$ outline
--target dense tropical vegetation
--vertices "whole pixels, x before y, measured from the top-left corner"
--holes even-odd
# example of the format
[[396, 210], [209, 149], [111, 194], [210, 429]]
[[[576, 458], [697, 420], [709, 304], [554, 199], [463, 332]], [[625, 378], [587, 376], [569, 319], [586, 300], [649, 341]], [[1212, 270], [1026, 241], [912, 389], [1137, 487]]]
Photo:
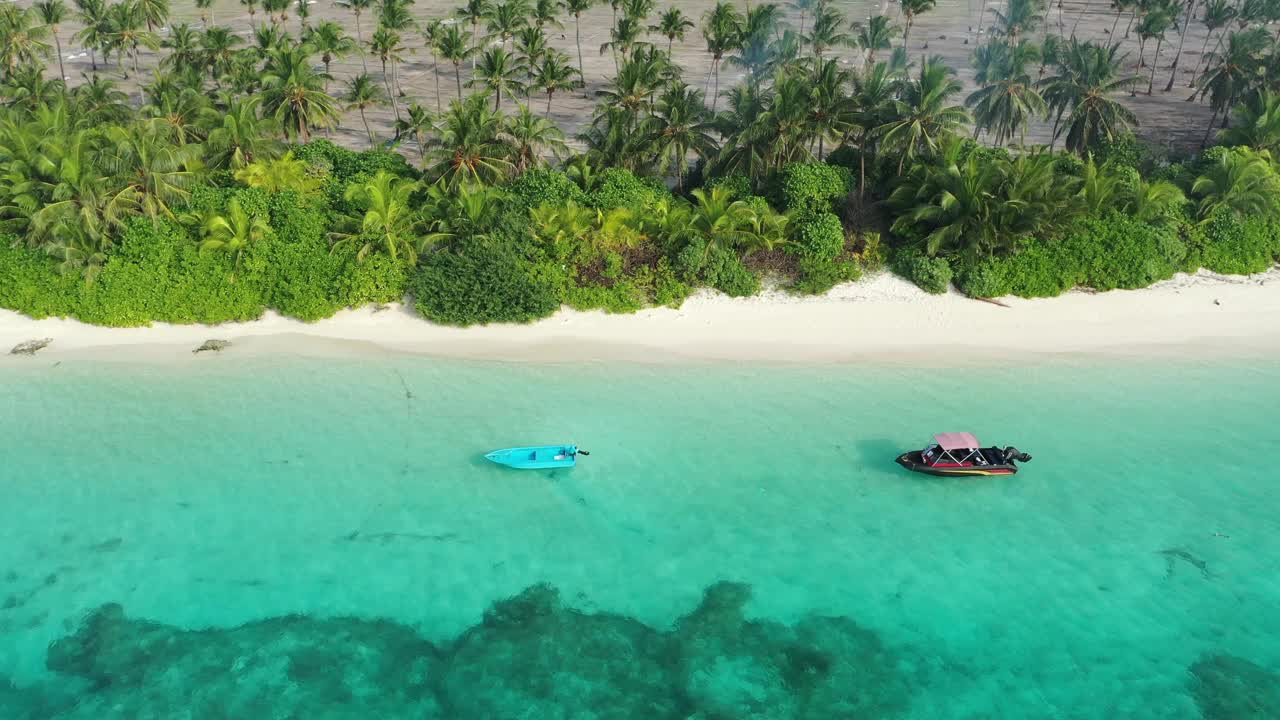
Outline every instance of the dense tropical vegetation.
[[[249, 319], [269, 308], [310, 321], [349, 306], [411, 299], [421, 315], [446, 324], [532, 320], [563, 305], [625, 312], [653, 304], [678, 304], [697, 286], [747, 296], [769, 279], [799, 292], [820, 292], [885, 264], [933, 293], [955, 284], [973, 297], [1054, 295], [1072, 287], [1141, 287], [1185, 269], [1253, 273], [1273, 266], [1280, 249], [1280, 59], [1267, 25], [1280, 17], [1275, 3], [1145, 0], [1116, 6], [1115, 33], [1127, 15], [1142, 44], [1137, 66], [1114, 45], [1079, 39], [1038, 0], [1013, 0], [994, 11], [972, 55], [978, 87], [969, 94], [941, 58], [906, 54], [915, 20], [934, 7], [929, 0], [902, 0], [898, 21], [881, 15], [853, 24], [826, 2], [803, 3], [794, 29], [777, 5], [718, 3], [700, 19], [644, 0], [619, 1], [607, 43], [583, 50], [578, 29], [589, 0], [470, 0], [449, 18], [421, 18], [409, 0], [339, 0], [356, 33], [333, 21], [311, 22], [307, 5], [282, 2], [245, 3], [253, 30], [248, 40], [217, 24], [209, 5], [201, 28], [169, 23], [169, 3], [151, 0], [41, 0], [32, 7], [0, 5], [0, 305], [38, 316], [65, 315], [109, 325]], [[1140, 144], [1124, 95], [1156, 92], [1165, 51], [1181, 47], [1195, 10], [1215, 41], [1191, 75], [1195, 100], [1209, 103], [1221, 143], [1198, 156], [1170, 157]], [[429, 50], [436, 93], [431, 103], [410, 97], [401, 83], [409, 36], [422, 36]], [[587, 127], [570, 139], [553, 119], [556, 100], [586, 89], [598, 103]], [[93, 70], [75, 81], [66, 77], [59, 30], [74, 18]], [[671, 58], [673, 43], [697, 32], [705, 40], [710, 72], [689, 78]], [[343, 122], [355, 122], [372, 149], [348, 150], [326, 138]], [[547, 32], [572, 19], [576, 57], [550, 46]], [[616, 71], [607, 79], [583, 77], [583, 54], [599, 52]], [[331, 76], [331, 63], [356, 55], [362, 72], [341, 82]], [[394, 119], [394, 136], [379, 135], [368, 117], [387, 108]], [[1048, 147], [1026, 143], [1033, 122], [1052, 125]], [[139, 74], [142, 53], [160, 53], [153, 77]], [[742, 83], [721, 83], [729, 67], [742, 71]]]

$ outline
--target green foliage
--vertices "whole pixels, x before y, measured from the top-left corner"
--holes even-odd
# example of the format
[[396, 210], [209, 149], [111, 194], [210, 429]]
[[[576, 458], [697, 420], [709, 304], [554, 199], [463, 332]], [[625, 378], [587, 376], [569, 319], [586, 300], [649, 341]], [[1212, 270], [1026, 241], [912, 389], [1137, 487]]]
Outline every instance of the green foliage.
[[554, 283], [540, 273], [507, 242], [477, 239], [464, 244], [459, 248], [429, 253], [423, 257], [419, 270], [409, 283], [409, 291], [414, 297], [415, 307], [421, 315], [434, 322], [451, 325], [485, 324], [499, 322], [526, 323], [552, 314], [561, 304]]
[[799, 263], [799, 276], [792, 288], [796, 292], [811, 294], [823, 294], [840, 283], [855, 281], [861, 277], [861, 269], [857, 262], [850, 260], [842, 260], [834, 261], [807, 257], [803, 257]]
[[1200, 249], [1200, 260], [1204, 267], [1214, 272], [1226, 274], [1247, 274], [1263, 272], [1272, 267], [1280, 256], [1280, 226], [1263, 218], [1254, 217], [1243, 219], [1224, 209], [1215, 212], [1203, 226], [1202, 245]]
[[835, 202], [846, 195], [853, 186], [852, 174], [847, 168], [823, 163], [794, 163], [784, 167], [782, 182], [782, 195], [783, 207], [790, 213], [830, 213], [834, 208]]
[[903, 250], [898, 253], [895, 262], [895, 270], [901, 275], [914, 283], [926, 292], [933, 294], [946, 294], [953, 276], [951, 265], [944, 258], [927, 256], [917, 250]]
[[506, 187], [513, 204], [526, 209], [530, 209], [546, 204], [563, 204], [571, 200], [580, 205], [586, 203], [585, 196], [580, 187], [561, 171], [548, 168], [535, 168], [522, 174]]
[[71, 316], [76, 314], [80, 290], [84, 282], [78, 275], [58, 272], [56, 262], [43, 253], [15, 246], [15, 238], [7, 236], [0, 236], [0, 307], [16, 310], [34, 318]]
[[688, 283], [701, 282], [733, 297], [751, 296], [760, 290], [760, 279], [746, 267], [736, 253], [719, 246], [708, 247], [705, 239], [696, 238], [678, 253], [675, 262], [676, 274]]
[[712, 178], [705, 183], [705, 187], [709, 189], [720, 187], [728, 189], [730, 191], [732, 199], [743, 199], [752, 195], [752, 185], [751, 180], [748, 176], [741, 174], [731, 174]]
[[827, 211], [802, 219], [787, 249], [807, 260], [822, 262], [831, 262], [844, 251], [845, 237], [843, 227], [838, 217]]
[[597, 185], [586, 195], [586, 201], [589, 206], [601, 209], [608, 209], [624, 207], [642, 207], [655, 204], [658, 200], [670, 194], [661, 183], [652, 178], [639, 178], [629, 170], [618, 168], [610, 168], [599, 174]]
[[1138, 140], [1132, 132], [1124, 132], [1108, 136], [1104, 134], [1096, 136], [1092, 140], [1090, 149], [1095, 160], [1099, 165], [1108, 164], [1118, 167], [1125, 167], [1137, 169], [1143, 164], [1145, 159], [1144, 147]]
[[319, 139], [297, 147], [294, 152], [295, 156], [313, 166], [327, 169], [340, 181], [345, 183], [358, 176], [373, 175], [382, 170], [404, 177], [417, 178], [417, 173], [400, 154], [385, 150], [370, 150], [359, 152], [340, 147], [328, 140]]
[[654, 304], [677, 308], [688, 298], [692, 291], [689, 285], [678, 278], [668, 258], [661, 258], [654, 273], [654, 283], [653, 298]]

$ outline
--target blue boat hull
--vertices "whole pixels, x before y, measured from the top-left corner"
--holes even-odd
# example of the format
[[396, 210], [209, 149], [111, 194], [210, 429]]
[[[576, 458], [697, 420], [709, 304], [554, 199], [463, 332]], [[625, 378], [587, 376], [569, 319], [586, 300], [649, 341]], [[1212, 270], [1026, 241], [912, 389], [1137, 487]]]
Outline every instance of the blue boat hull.
[[553, 445], [499, 449], [485, 455], [487, 459], [498, 464], [517, 469], [540, 469], [572, 467], [576, 465], [577, 447], [570, 445]]

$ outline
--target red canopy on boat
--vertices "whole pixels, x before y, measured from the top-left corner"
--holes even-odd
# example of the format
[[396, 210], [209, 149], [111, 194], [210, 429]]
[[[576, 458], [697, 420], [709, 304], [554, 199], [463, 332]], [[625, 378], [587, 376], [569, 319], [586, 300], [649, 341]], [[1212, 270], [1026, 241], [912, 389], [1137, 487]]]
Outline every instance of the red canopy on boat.
[[965, 432], [956, 432], [954, 433], [943, 433], [935, 435], [934, 439], [943, 450], [949, 450], [972, 449], [980, 447], [979, 441], [973, 434]]

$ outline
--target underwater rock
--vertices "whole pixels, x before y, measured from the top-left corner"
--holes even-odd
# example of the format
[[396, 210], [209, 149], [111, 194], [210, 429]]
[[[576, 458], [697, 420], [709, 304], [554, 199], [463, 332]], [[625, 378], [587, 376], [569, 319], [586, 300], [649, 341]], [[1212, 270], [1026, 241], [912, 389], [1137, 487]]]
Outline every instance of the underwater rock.
[[32, 355], [48, 346], [53, 342], [52, 338], [42, 338], [25, 341], [18, 344], [13, 347], [10, 352], [11, 355]]
[[1190, 666], [1191, 679], [1189, 683], [1192, 694], [1200, 708], [1204, 720], [1274, 720], [1280, 717], [1280, 672], [1273, 672], [1245, 659], [1225, 654], [1206, 654]]
[[906, 709], [909, 697], [906, 683], [897, 668], [896, 662], [874, 633], [846, 618], [808, 617], [793, 628], [771, 620], [746, 620], [743, 609], [752, 594], [749, 585], [721, 582], [708, 588], [699, 607], [676, 623], [675, 635], [680, 645], [680, 677], [683, 691], [698, 710], [710, 720], [852, 720], [856, 718], [893, 718]]
[[74, 634], [53, 643], [47, 654], [49, 669], [87, 679], [95, 687], [72, 712], [57, 716], [63, 720], [185, 717], [195, 720], [206, 718], [412, 718], [426, 720], [440, 716], [433, 689], [439, 661], [436, 648], [409, 628], [392, 622], [346, 618], [318, 619], [305, 616], [290, 616], [249, 623], [234, 628], [191, 631], [127, 617], [120, 606], [112, 603], [92, 612]]
[[469, 629], [456, 643], [443, 675], [442, 700], [448, 718], [459, 720], [501, 720], [536, 717], [541, 720], [660, 720], [684, 718], [666, 663], [669, 646], [661, 634], [632, 618], [602, 613], [590, 614], [563, 607], [557, 590], [549, 585], [536, 585], [511, 598], [498, 602], [486, 613], [482, 623]]
[[231, 345], [231, 341], [216, 339], [211, 339], [205, 341], [202, 345], [192, 351], [194, 354], [209, 351], [220, 352]]

